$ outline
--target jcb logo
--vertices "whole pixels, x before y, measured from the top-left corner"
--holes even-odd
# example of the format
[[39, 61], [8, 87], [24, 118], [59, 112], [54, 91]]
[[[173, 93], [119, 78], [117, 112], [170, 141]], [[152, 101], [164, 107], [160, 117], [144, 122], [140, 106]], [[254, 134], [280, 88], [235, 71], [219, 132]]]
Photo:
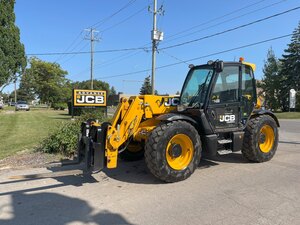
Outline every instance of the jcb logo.
[[167, 101], [164, 102], [164, 105], [167, 107], [173, 106], [177, 106], [179, 103], [179, 98], [174, 97], [172, 98], [168, 98]]
[[83, 95], [76, 99], [76, 102], [82, 104], [86, 103], [89, 104], [103, 104], [104, 102], [104, 96], [85, 96]]
[[235, 115], [221, 115], [219, 120], [220, 122], [233, 123], [235, 122]]
[[106, 91], [92, 90], [84, 90], [74, 89], [73, 95], [74, 95], [73, 99], [74, 105], [75, 107], [86, 106], [106, 106]]

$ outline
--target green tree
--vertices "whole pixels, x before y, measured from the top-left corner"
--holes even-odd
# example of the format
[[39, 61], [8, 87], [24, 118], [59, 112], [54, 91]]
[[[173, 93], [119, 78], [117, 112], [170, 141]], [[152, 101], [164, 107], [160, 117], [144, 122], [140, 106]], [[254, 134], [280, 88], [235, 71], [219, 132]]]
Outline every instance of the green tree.
[[[107, 91], [107, 95], [109, 95], [110, 91], [110, 87], [108, 83], [98, 80], [94, 80], [93, 83], [94, 90], [105, 90]], [[77, 81], [72, 83], [72, 87], [78, 89], [88, 89], [88, 91], [91, 87], [90, 84], [90, 80], [87, 80], [83, 81]]]
[[116, 95], [117, 93], [115, 88], [114, 87], [113, 85], [110, 89], [110, 93], [108, 94], [112, 95]]
[[149, 76], [147, 77], [146, 77], [142, 86], [140, 90], [140, 95], [142, 95], [151, 94], [152, 90], [152, 84], [151, 86], [150, 76]]
[[33, 86], [34, 82], [34, 77], [29, 74], [24, 73], [21, 77], [19, 88], [17, 91], [17, 95], [19, 100], [22, 100], [31, 101], [35, 99], [36, 99], [35, 91]]
[[265, 103], [268, 108], [276, 110], [280, 107], [279, 97], [280, 81], [279, 71], [280, 69], [280, 64], [273, 51], [272, 48], [268, 50], [267, 59], [264, 64], [263, 71], [264, 75], [262, 81], [259, 86], [263, 89], [263, 91], [265, 94]]
[[67, 71], [62, 70], [59, 64], [55, 63], [47, 62], [41, 60], [37, 58], [30, 58], [30, 68], [26, 69], [24, 77], [26, 78], [22, 78], [21, 81], [20, 87], [24, 87], [28, 88], [28, 91], [32, 91], [40, 100], [43, 104], [44, 103], [50, 104], [56, 102], [63, 102], [68, 100], [71, 96], [71, 85], [68, 79], [66, 79]]
[[0, 0], [0, 93], [8, 84], [17, 79], [17, 74], [22, 74], [26, 66], [26, 60], [24, 46], [20, 41], [20, 32], [18, 28], [15, 24], [15, 19], [14, 8], [15, 0]]
[[289, 107], [289, 90], [293, 88], [297, 91], [299, 91], [300, 89], [300, 20], [298, 26], [294, 31], [291, 40], [291, 44], [288, 44], [288, 48], [283, 51], [286, 52], [282, 55], [282, 59], [280, 59], [281, 64], [280, 77], [281, 77], [280, 84], [280, 90], [279, 94], [280, 98], [280, 103], [283, 111], [288, 111]]

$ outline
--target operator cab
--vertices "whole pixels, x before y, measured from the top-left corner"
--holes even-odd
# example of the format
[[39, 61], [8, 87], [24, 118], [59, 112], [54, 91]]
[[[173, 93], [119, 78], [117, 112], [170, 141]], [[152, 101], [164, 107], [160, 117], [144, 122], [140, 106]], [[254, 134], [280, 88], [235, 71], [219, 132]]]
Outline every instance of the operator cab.
[[[178, 107], [178, 111], [184, 114], [192, 114], [191, 117], [197, 120], [200, 120], [195, 117], [195, 110], [200, 111], [204, 114], [207, 121], [210, 126], [211, 133], [224, 132], [238, 130], [243, 130], [244, 127], [256, 104], [257, 99], [256, 92], [256, 87], [253, 72], [255, 68], [255, 64], [245, 63], [243, 61], [237, 62], [209, 61], [207, 64], [198, 66], [192, 66], [183, 85], [180, 98], [180, 103]], [[203, 120], [203, 114], [200, 119]]]

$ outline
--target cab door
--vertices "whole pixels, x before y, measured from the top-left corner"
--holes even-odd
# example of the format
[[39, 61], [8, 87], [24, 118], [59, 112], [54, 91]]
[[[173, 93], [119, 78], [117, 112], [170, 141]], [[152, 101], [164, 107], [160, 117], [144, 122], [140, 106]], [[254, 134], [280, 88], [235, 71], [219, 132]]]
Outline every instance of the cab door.
[[231, 64], [225, 66], [222, 72], [218, 73], [215, 78], [210, 95], [208, 97], [208, 106], [206, 111], [206, 115], [212, 126], [215, 132], [229, 131], [239, 129], [241, 117], [240, 112], [240, 80], [241, 68], [240, 64]]
[[241, 110], [240, 108], [241, 114], [241, 123], [245, 126], [256, 104], [257, 100], [256, 86], [252, 68], [250, 66], [246, 65], [242, 65], [241, 84]]

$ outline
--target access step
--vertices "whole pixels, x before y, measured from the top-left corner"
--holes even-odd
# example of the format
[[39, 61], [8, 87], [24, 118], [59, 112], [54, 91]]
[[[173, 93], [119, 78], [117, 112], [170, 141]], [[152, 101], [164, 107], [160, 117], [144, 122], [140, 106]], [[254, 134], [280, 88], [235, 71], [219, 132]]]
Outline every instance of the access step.
[[224, 155], [232, 153], [232, 150], [221, 150], [217, 151], [219, 155]]
[[221, 144], [225, 144], [232, 143], [232, 139], [221, 139], [223, 140], [218, 140], [218, 143]]

